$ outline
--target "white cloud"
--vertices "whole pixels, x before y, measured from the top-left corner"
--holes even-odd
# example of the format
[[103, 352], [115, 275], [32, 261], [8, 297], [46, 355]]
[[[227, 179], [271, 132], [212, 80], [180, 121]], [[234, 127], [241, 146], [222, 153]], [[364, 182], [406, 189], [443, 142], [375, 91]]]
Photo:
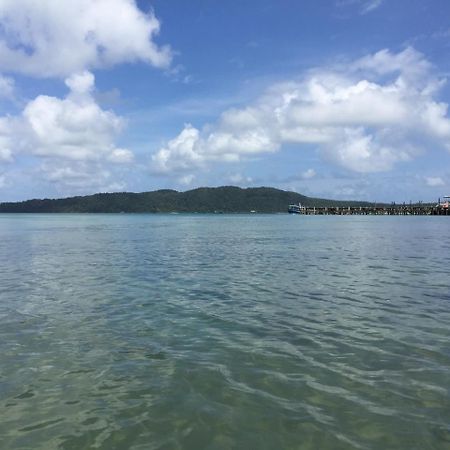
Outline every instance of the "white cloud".
[[380, 7], [383, 2], [383, 0], [367, 0], [369, 1], [364, 2], [362, 6], [361, 12], [362, 14], [366, 14], [373, 11], [379, 7]]
[[360, 71], [370, 76], [370, 74], [385, 75], [396, 75], [396, 84], [392, 87], [413, 89], [415, 92], [422, 90], [429, 91], [430, 93], [440, 86], [440, 80], [432, 76], [433, 66], [423, 55], [411, 47], [409, 47], [398, 53], [394, 53], [386, 49], [381, 50], [374, 54], [370, 54], [355, 61], [350, 67], [352, 71]]
[[361, 14], [364, 15], [373, 11], [380, 7], [385, 0], [337, 0], [336, 5], [339, 7], [344, 7], [353, 6], [357, 5]]
[[53, 161], [51, 162], [45, 162], [40, 166], [40, 170], [48, 181], [65, 186], [79, 188], [89, 188], [96, 187], [107, 182], [110, 176], [109, 172], [100, 166], [92, 165], [88, 165], [84, 162], [71, 163], [61, 161], [57, 162]]
[[10, 149], [6, 148], [0, 148], [0, 162], [12, 162], [13, 160], [12, 153]]
[[73, 74], [65, 80], [65, 84], [70, 90], [73, 95], [84, 95], [89, 93], [93, 91], [95, 82], [95, 78], [93, 74], [87, 71], [84, 71]]
[[185, 170], [203, 165], [203, 159], [194, 149], [199, 139], [199, 130], [196, 129], [189, 124], [186, 124], [182, 132], [175, 138], [168, 142], [166, 147], [162, 148], [158, 153], [152, 156], [153, 161], [156, 169], [162, 173], [180, 170]]
[[30, 101], [25, 107], [21, 115], [15, 117], [11, 116], [0, 118], [0, 162], [6, 163], [22, 155], [35, 156], [42, 161], [38, 172], [45, 180], [55, 184], [59, 187], [65, 186], [80, 190], [94, 188], [106, 190], [118, 187], [117, 181], [111, 181], [116, 170], [111, 166], [121, 167], [134, 161], [134, 155], [130, 150], [116, 146], [115, 141], [125, 125], [124, 120], [113, 112], [101, 109], [94, 99], [95, 79], [91, 72], [84, 71], [68, 77], [65, 81], [69, 91], [65, 98], [60, 98], [42, 95]]
[[116, 148], [118, 149], [114, 149], [108, 157], [108, 160], [115, 163], [120, 164], [124, 164], [133, 162], [134, 158], [134, 154], [129, 150], [128, 149]]
[[174, 171], [189, 171], [195, 168], [203, 168], [213, 163], [237, 162], [243, 159], [254, 158], [266, 153], [279, 151], [285, 143], [297, 144], [300, 152], [305, 144], [315, 144], [324, 158], [351, 171], [364, 173], [390, 170], [396, 163], [410, 160], [422, 149], [417, 145], [418, 139], [438, 146], [450, 148], [450, 121], [447, 115], [447, 104], [436, 100], [437, 92], [444, 82], [435, 76], [431, 65], [422, 54], [410, 47], [398, 53], [383, 50], [343, 66], [317, 69], [304, 74], [300, 79], [274, 85], [252, 105], [239, 109], [230, 109], [224, 112], [215, 124], [204, 126], [201, 130], [187, 124], [182, 132], [152, 156], [154, 169], [169, 174]]
[[42, 157], [55, 157], [74, 160], [99, 160], [103, 158], [110, 158], [117, 162], [130, 160], [132, 154], [127, 150], [115, 148], [114, 142], [115, 138], [121, 131], [124, 125], [123, 120], [111, 111], [102, 110], [93, 98], [94, 78], [90, 72], [83, 72], [66, 79], [66, 85], [71, 89], [68, 95], [64, 99], [41, 95], [27, 104], [23, 112], [23, 129], [26, 133], [27, 141], [22, 144], [26, 151]]
[[372, 134], [362, 128], [344, 128], [335, 141], [327, 143], [322, 149], [322, 153], [328, 160], [353, 171], [365, 173], [386, 171], [390, 170], [395, 163], [401, 161], [406, 161], [410, 159], [409, 152], [403, 149], [391, 146], [377, 133]]
[[102, 192], [123, 191], [125, 188], [125, 183], [113, 179], [113, 174], [100, 163], [96, 163], [80, 161], [47, 160], [42, 163], [38, 169], [38, 173], [40, 177], [54, 185], [61, 192], [69, 194], [76, 192], [80, 194], [86, 194], [94, 192]]
[[425, 181], [426, 185], [432, 187], [436, 187], [445, 186], [445, 182], [444, 181], [441, 177], [437, 176], [431, 176], [429, 177], [425, 177]]
[[151, 11], [146, 14], [137, 7], [135, 0], [87, 0], [67, 1], [45, 0], [0, 0], [0, 21], [2, 25], [0, 33], [0, 70], [17, 72], [40, 77], [65, 76], [87, 69], [101, 68], [127, 62], [142, 61], [160, 68], [166, 68], [171, 64], [172, 52], [168, 46], [159, 47], [153, 40], [160, 30], [160, 23]]

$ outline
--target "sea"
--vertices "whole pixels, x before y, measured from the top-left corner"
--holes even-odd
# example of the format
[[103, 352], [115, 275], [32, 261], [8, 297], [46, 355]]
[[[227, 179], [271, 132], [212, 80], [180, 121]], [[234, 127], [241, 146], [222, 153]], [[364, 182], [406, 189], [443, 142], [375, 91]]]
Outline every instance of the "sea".
[[100, 449], [110, 450], [193, 449], [290, 449], [450, 450], [450, 219], [446, 217], [402, 216], [322, 216], [195, 214], [1, 214], [0, 219], [0, 448], [5, 450]]

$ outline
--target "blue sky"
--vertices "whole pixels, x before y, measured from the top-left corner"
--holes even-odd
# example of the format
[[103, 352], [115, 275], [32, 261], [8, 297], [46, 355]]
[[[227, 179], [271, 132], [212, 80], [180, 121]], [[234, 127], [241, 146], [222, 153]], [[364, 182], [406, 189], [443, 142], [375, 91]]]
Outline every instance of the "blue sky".
[[0, 0], [0, 201], [76, 195], [110, 191], [144, 191], [165, 188], [185, 190], [201, 186], [237, 185], [242, 186], [272, 186], [318, 197], [380, 201], [432, 201], [450, 192], [450, 120], [447, 108], [450, 100], [450, 3], [446, 0], [229, 0], [136, 0], [81, 0], [74, 2], [19, 0]]

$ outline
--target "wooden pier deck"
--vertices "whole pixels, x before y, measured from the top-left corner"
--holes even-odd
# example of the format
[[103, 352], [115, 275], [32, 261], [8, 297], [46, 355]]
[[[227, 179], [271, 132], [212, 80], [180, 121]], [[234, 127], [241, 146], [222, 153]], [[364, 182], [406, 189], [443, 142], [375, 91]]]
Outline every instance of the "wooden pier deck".
[[302, 207], [300, 214], [307, 215], [439, 215], [450, 216], [450, 209], [440, 206], [424, 205], [420, 204], [418, 205], [394, 205], [355, 207]]

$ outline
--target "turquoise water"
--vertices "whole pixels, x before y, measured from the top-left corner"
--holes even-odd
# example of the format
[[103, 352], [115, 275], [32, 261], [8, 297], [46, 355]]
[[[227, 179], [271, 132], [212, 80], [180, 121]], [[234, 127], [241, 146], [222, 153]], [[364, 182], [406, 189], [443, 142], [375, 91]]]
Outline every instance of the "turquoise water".
[[282, 215], [0, 215], [0, 448], [5, 449], [367, 449], [450, 449], [450, 220], [446, 217], [306, 217]]

